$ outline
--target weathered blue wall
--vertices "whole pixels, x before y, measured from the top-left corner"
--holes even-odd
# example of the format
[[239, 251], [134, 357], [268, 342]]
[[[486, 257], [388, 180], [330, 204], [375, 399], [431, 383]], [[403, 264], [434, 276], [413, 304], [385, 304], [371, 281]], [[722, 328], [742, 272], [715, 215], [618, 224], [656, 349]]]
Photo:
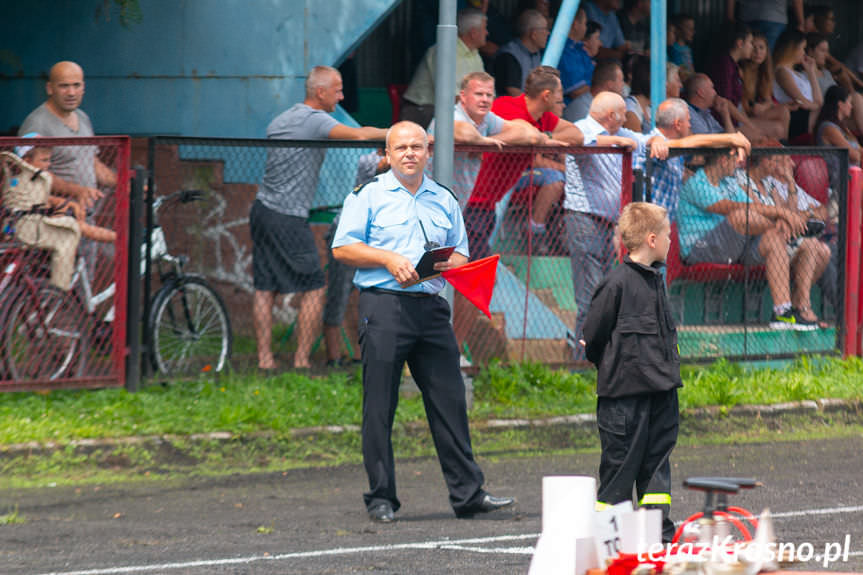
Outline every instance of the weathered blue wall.
[[220, 137], [262, 137], [267, 124], [277, 114], [302, 98], [305, 74], [313, 65], [338, 63], [401, 0], [140, 0], [143, 20], [126, 28], [120, 25], [117, 10], [111, 1], [110, 21], [105, 18], [103, 0], [30, 0], [5, 3], [0, 25], [0, 133], [19, 125], [30, 111], [45, 99], [44, 83], [51, 65], [60, 60], [75, 60], [85, 69], [86, 91], [82, 108], [90, 114], [98, 134], [119, 133], [136, 135], [163, 134]]

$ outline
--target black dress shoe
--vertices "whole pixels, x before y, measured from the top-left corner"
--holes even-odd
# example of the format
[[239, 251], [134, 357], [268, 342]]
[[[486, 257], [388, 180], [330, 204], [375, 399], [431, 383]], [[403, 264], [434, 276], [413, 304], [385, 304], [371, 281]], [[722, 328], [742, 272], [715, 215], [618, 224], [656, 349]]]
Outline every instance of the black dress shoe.
[[394, 521], [394, 513], [392, 507], [389, 503], [381, 503], [368, 510], [369, 517], [373, 522], [384, 523], [390, 523]]
[[515, 499], [511, 497], [496, 497], [490, 494], [486, 493], [478, 503], [466, 509], [456, 512], [457, 517], [462, 518], [468, 518], [480, 513], [489, 513], [512, 506], [515, 502]]

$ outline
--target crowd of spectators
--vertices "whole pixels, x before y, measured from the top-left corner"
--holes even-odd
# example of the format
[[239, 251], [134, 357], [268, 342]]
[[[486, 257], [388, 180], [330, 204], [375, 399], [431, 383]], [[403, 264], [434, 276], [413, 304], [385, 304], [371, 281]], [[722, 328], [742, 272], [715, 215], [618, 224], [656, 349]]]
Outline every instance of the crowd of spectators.
[[[813, 144], [848, 148], [851, 164], [860, 164], [861, 152], [857, 138], [863, 130], [863, 98], [854, 50], [845, 65], [829, 53], [829, 40], [836, 24], [832, 7], [804, 8], [802, 0], [791, 2], [730, 2], [722, 26], [709, 54], [693, 54], [697, 19], [685, 12], [670, 16], [667, 31], [666, 103], [653, 119], [650, 97], [650, 1], [589, 0], [579, 4], [558, 64], [559, 80], [547, 77], [539, 93], [524, 94], [526, 80], [537, 68], [554, 19], [547, 2], [521, 2], [513, 40], [495, 48], [494, 65], [486, 70], [494, 76], [496, 97], [491, 110], [507, 110], [511, 121], [521, 120], [555, 140], [560, 119], [580, 132], [581, 145], [616, 145], [634, 150], [634, 167], [647, 170], [654, 200], [667, 208], [671, 221], [680, 226], [683, 263], [724, 261], [765, 265], [774, 302], [773, 326], [809, 329], [819, 325], [809, 302], [809, 288], [825, 271], [831, 250], [825, 242], [805, 235], [807, 218], [828, 221], [827, 207], [806, 195], [820, 211], [816, 214], [791, 205], [805, 190], [779, 201], [763, 193], [753, 199], [748, 190], [793, 188], [786, 180], [796, 164], [786, 155], [783, 161], [754, 160], [746, 187], [733, 182], [748, 171], [743, 160], [751, 145]], [[559, 208], [566, 226], [566, 250], [572, 259], [579, 315], [576, 336], [592, 291], [613, 257], [612, 237], [619, 209], [621, 183], [619, 157], [590, 154], [566, 154], [564, 158], [552, 152], [518, 157], [490, 153], [474, 164], [471, 189], [457, 176], [457, 194], [464, 205], [472, 256], [481, 257], [490, 253], [489, 240], [500, 219], [499, 206], [529, 183], [535, 190], [527, 231], [537, 238], [530, 250], [545, 254], [543, 236], [549, 213]], [[744, 153], [704, 157], [685, 168], [684, 157], [649, 157], [646, 151], [657, 149], [657, 135], [670, 147], [731, 147]], [[456, 142], [480, 142], [477, 130], [461, 138], [457, 113]], [[483, 13], [490, 13], [489, 1], [471, 2]], [[835, 157], [827, 160], [835, 190]], [[740, 214], [748, 214], [745, 229], [740, 226]], [[482, 128], [482, 122], [473, 118], [473, 127]]]

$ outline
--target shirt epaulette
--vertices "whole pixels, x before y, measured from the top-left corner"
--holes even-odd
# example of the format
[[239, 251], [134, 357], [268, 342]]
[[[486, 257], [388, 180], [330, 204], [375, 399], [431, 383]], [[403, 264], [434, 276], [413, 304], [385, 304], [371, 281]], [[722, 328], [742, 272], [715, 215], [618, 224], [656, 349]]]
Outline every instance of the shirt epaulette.
[[458, 199], [454, 192], [448, 187], [443, 185], [438, 182], [433, 180], [436, 184], [450, 193], [453, 198], [457, 201], [458, 201]]
[[377, 182], [378, 181], [378, 177], [376, 175], [375, 177], [363, 184], [354, 188], [352, 192], [354, 194], [359, 194], [362, 189], [366, 186], [373, 182]]

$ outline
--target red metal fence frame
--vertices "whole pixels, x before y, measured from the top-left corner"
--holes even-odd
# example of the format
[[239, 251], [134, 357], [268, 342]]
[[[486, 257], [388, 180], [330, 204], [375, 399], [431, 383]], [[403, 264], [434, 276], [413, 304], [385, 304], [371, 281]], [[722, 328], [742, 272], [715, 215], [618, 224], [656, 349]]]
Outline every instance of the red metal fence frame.
[[[53, 146], [59, 145], [70, 146], [95, 146], [117, 150], [111, 166], [116, 170], [117, 182], [114, 192], [115, 198], [114, 227], [117, 237], [114, 247], [114, 259], [113, 280], [115, 285], [114, 304], [114, 319], [112, 329], [111, 373], [103, 375], [64, 378], [53, 380], [29, 380], [25, 382], [9, 381], [0, 381], [0, 392], [10, 391], [43, 390], [71, 388], [86, 388], [119, 387], [125, 385], [125, 364], [128, 351], [126, 343], [126, 329], [128, 278], [127, 274], [128, 258], [128, 243], [131, 141], [129, 136], [99, 136], [83, 138], [40, 138], [41, 141], [49, 142]], [[33, 145], [34, 139], [27, 138], [0, 137], [0, 148], [10, 148], [21, 145]]]

